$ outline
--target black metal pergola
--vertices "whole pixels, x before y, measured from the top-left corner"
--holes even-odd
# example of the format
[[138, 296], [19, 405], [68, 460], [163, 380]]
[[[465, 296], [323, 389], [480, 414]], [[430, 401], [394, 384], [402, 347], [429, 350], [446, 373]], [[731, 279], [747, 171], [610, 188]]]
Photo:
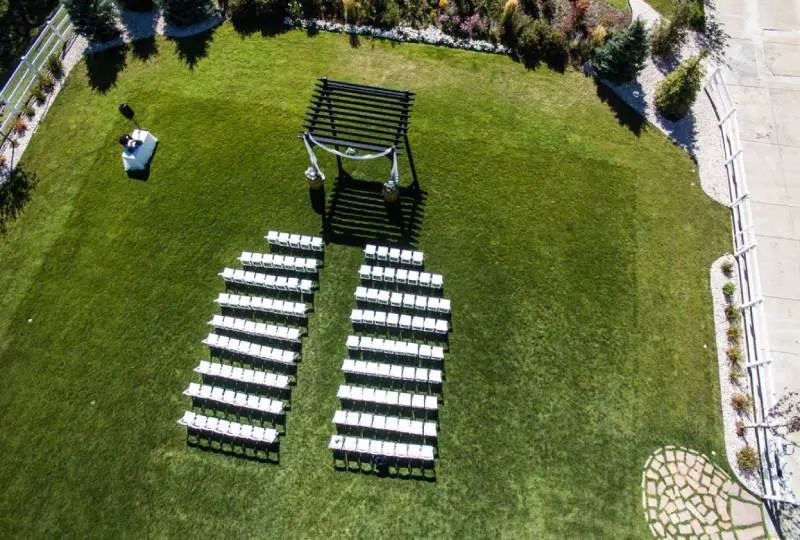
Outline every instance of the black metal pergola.
[[408, 159], [415, 189], [419, 186], [408, 136], [408, 127], [415, 94], [411, 92], [337, 81], [325, 77], [318, 79], [304, 120], [302, 137], [308, 151], [311, 164], [307, 173], [309, 180], [324, 180], [324, 176], [317, 163], [313, 148], [317, 147], [336, 155], [339, 171], [343, 172], [342, 159], [371, 159], [386, 157], [392, 161], [392, 173], [387, 188], [396, 190], [399, 177], [397, 170], [397, 156], [405, 152]]

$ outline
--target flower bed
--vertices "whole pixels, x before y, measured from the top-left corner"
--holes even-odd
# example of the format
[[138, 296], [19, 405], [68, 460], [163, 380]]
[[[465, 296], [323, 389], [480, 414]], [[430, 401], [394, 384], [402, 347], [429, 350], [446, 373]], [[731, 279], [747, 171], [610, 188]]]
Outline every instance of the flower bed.
[[385, 30], [371, 26], [348, 24], [316, 19], [293, 19], [287, 16], [284, 20], [284, 25], [306, 29], [313, 29], [339, 33], [345, 33], [402, 42], [430, 44], [462, 49], [500, 54], [511, 54], [511, 49], [501, 44], [497, 44], [483, 40], [463, 39], [455, 38], [432, 26], [419, 30], [405, 24], [401, 24], [389, 30]]

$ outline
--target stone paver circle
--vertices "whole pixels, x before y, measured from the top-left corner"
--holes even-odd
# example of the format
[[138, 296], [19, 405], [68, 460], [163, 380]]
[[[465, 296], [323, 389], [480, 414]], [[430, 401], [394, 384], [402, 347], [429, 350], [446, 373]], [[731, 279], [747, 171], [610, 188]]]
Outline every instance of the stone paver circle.
[[767, 538], [767, 533], [763, 521], [760, 501], [744, 489], [723, 470], [716, 466], [703, 454], [683, 447], [667, 446], [654, 451], [645, 463], [642, 478], [642, 502], [647, 522], [651, 531], [656, 538], [707, 539], [720, 539], [729, 540]]

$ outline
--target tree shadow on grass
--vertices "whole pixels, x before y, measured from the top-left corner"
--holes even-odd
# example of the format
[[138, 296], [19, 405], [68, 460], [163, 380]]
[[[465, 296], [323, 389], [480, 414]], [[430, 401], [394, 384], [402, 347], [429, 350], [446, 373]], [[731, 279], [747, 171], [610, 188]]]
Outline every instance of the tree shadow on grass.
[[99, 52], [88, 54], [86, 57], [86, 67], [89, 84], [93, 90], [101, 93], [105, 93], [115, 85], [119, 74], [127, 66], [127, 57], [128, 45], [115, 47]]
[[123, 10], [121, 16], [121, 22], [134, 41], [131, 44], [132, 55], [139, 60], [145, 61], [158, 53], [158, 49], [155, 37], [159, 13], [155, 10], [145, 11], [140, 12], [128, 10]]
[[284, 24], [281, 16], [259, 16], [255, 14], [241, 13], [234, 13], [231, 18], [231, 22], [236, 32], [242, 37], [245, 37], [257, 33], [264, 37], [273, 37], [287, 32], [291, 27]]
[[34, 173], [28, 173], [22, 166], [18, 166], [14, 169], [9, 171], [5, 182], [0, 187], [0, 233], [4, 233], [7, 228], [7, 224], [19, 215], [28, 201], [30, 200], [32, 192], [37, 186], [39, 181], [38, 176]]
[[193, 70], [200, 60], [208, 55], [208, 50], [210, 45], [213, 40], [214, 28], [192, 36], [179, 38], [174, 37], [168, 38], [175, 43], [177, 55], [189, 68]]
[[[595, 78], [596, 92], [597, 96], [602, 102], [607, 104], [614, 113], [619, 123], [625, 126], [635, 135], [639, 137], [646, 128], [646, 119], [631, 105], [624, 100], [610, 87]], [[642, 97], [641, 103], [642, 109], [644, 106], [644, 102]], [[643, 96], [643, 91], [637, 95]]]

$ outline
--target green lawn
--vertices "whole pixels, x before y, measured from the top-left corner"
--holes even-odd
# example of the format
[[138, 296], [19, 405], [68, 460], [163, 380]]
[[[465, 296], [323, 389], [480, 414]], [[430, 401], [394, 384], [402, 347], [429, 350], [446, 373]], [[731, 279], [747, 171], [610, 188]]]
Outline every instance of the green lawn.
[[[41, 178], [20, 218], [8, 224], [0, 246], [0, 335], [3, 390], [0, 394], [0, 537], [265, 537], [588, 537], [641, 538], [648, 535], [641, 508], [640, 471], [650, 451], [664, 444], [686, 445], [724, 461], [708, 279], [708, 264], [726, 250], [729, 239], [726, 211], [703, 195], [691, 160], [652, 128], [635, 137], [597, 97], [593, 82], [579, 74], [527, 70], [503, 57], [423, 46], [364, 41], [354, 50], [344, 36], [291, 34], [239, 38], [227, 24], [216, 31], [206, 53], [189, 69], [184, 59], [204, 47], [157, 40], [158, 53], [145, 62], [132, 56], [108, 93], [92, 91], [83, 65], [77, 67], [25, 155], [24, 166]], [[311, 210], [303, 173], [308, 159], [296, 133], [316, 76], [413, 89], [418, 94], [410, 134], [425, 199], [417, 245], [426, 252], [426, 266], [445, 275], [447, 296], [455, 302], [436, 483], [335, 472], [327, 448], [346, 338], [361, 254], [357, 247], [329, 245], [295, 387], [280, 465], [268, 465], [188, 448], [176, 421], [189, 402], [180, 395], [205, 348], [199, 345], [223, 282], [215, 274], [242, 250], [266, 247], [260, 237], [269, 229], [319, 233], [320, 217]], [[162, 141], [148, 182], [129, 180], [122, 175], [117, 138], [128, 127], [115, 108], [124, 100]], [[384, 177], [386, 169], [359, 167], [355, 174]]]

